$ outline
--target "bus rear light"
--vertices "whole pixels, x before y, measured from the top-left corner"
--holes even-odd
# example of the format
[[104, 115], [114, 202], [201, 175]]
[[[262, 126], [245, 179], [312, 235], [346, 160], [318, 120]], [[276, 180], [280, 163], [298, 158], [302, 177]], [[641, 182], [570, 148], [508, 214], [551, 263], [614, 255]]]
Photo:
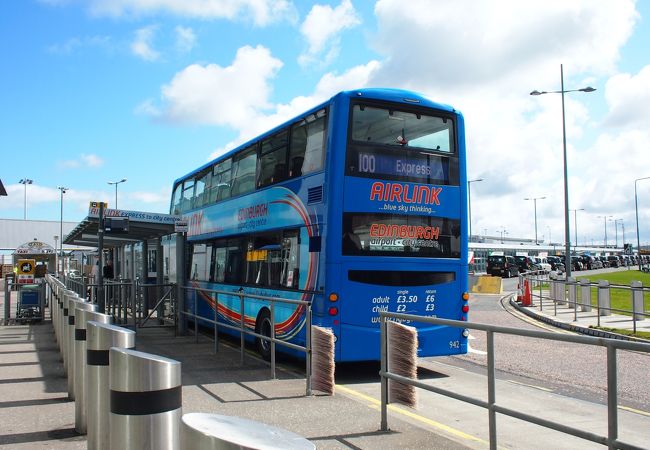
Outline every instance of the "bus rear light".
[[462, 333], [462, 336], [466, 338], [468, 337], [470, 333], [468, 329], [464, 329]]
[[328, 311], [331, 316], [336, 316], [338, 313], [338, 308], [333, 306], [334, 307], [330, 307]]
[[462, 316], [461, 319], [461, 321], [467, 321], [467, 317], [466, 316]]
[[332, 302], [336, 302], [339, 299], [338, 294], [335, 293], [331, 293], [329, 296], [329, 300]]
[[462, 308], [463, 313], [467, 313], [469, 310], [469, 306], [467, 305], [463, 305]]
[[464, 301], [468, 301], [469, 299], [469, 293], [465, 292], [462, 294], [462, 298]]

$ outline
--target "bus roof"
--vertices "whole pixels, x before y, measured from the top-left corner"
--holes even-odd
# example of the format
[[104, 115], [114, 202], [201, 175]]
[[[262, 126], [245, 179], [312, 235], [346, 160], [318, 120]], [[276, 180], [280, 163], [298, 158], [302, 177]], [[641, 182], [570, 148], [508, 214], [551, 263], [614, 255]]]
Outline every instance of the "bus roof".
[[173, 184], [175, 187], [178, 182], [198, 173], [219, 161], [231, 156], [246, 147], [259, 140], [272, 135], [281, 129], [289, 125], [304, 116], [317, 111], [323, 108], [333, 100], [338, 97], [361, 98], [384, 100], [412, 105], [418, 105], [458, 114], [461, 113], [448, 105], [434, 102], [418, 93], [406, 90], [389, 88], [365, 88], [354, 90], [344, 91], [340, 92], [333, 97], [278, 125], [272, 129], [245, 142], [217, 157], [196, 169], [175, 180]]

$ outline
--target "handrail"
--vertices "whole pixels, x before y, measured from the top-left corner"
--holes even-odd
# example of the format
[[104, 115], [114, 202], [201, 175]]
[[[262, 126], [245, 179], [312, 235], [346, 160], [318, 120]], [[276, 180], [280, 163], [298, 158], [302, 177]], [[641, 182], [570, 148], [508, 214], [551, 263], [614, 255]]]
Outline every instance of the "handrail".
[[[558, 334], [534, 330], [528, 330], [484, 324], [381, 311], [380, 315], [381, 337], [381, 431], [388, 431], [387, 415], [388, 393], [387, 383], [389, 379], [479, 406], [488, 409], [489, 423], [490, 449], [497, 449], [496, 412], [587, 440], [614, 448], [637, 449], [641, 448], [618, 439], [616, 352], [619, 349], [650, 353], [650, 344], [588, 336]], [[605, 436], [510, 409], [496, 404], [496, 373], [494, 361], [494, 334], [504, 334], [603, 347], [607, 348], [607, 394], [608, 432]], [[409, 320], [415, 322], [450, 326], [459, 328], [480, 330], [487, 332], [487, 350], [488, 402], [462, 395], [456, 392], [422, 383], [416, 380], [398, 375], [389, 371], [387, 360], [388, 352], [387, 323], [389, 319], [400, 321]]]
[[[276, 379], [275, 348], [277, 344], [305, 353], [306, 357], [306, 395], [311, 396], [311, 359], [312, 355], [311, 340], [312, 312], [312, 305], [310, 301], [286, 299], [284, 298], [259, 295], [236, 291], [228, 291], [188, 286], [182, 286], [183, 290], [216, 294], [214, 298], [215, 304], [215, 320], [204, 317], [197, 314], [197, 295], [194, 296], [194, 313], [178, 310], [176, 314], [193, 318], [195, 338], [198, 343], [198, 320], [212, 324], [214, 332], [215, 352], [218, 352], [218, 329], [223, 328], [240, 332], [240, 360], [242, 365], [244, 364], [245, 344], [244, 335], [265, 340], [271, 343], [271, 378]], [[275, 338], [275, 303], [281, 303], [305, 306], [306, 322], [306, 336], [305, 347]], [[271, 337], [246, 329], [244, 320], [245, 302], [246, 298], [270, 301], [271, 317]], [[240, 307], [241, 312], [239, 326], [230, 325], [216, 320], [218, 316], [219, 294], [239, 297]]]

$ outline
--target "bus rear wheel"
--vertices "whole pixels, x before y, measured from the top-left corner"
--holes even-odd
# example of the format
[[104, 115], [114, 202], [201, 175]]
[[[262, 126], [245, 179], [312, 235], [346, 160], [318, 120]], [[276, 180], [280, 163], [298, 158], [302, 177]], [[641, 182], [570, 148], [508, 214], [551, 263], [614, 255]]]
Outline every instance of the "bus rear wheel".
[[[256, 333], [271, 338], [271, 328], [272, 326], [270, 313], [268, 309], [263, 309], [259, 314], [256, 323]], [[271, 357], [271, 342], [268, 340], [256, 338], [256, 346], [259, 353], [265, 361], [270, 361]]]

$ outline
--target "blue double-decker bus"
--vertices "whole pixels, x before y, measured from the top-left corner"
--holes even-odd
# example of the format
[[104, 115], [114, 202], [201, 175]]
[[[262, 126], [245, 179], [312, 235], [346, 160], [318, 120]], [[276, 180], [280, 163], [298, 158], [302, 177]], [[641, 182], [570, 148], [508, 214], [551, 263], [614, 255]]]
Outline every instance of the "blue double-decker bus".
[[[314, 324], [331, 328], [336, 336], [335, 360], [340, 361], [378, 360], [380, 355], [379, 334], [379, 311], [390, 311], [460, 320], [467, 320], [467, 218], [464, 121], [462, 115], [452, 107], [433, 102], [413, 92], [388, 89], [365, 89], [343, 92], [290, 121], [254, 139], [175, 181], [170, 213], [183, 215], [189, 221], [187, 278], [192, 287], [308, 301], [312, 303]], [[459, 354], [467, 351], [466, 330], [413, 323], [418, 329], [418, 356]], [[306, 328], [304, 306], [275, 305], [275, 337], [304, 345]], [[247, 299], [243, 313], [246, 326], [270, 337], [271, 325], [269, 302]], [[241, 319], [239, 296], [219, 295], [217, 321], [237, 325]], [[192, 309], [196, 299], [198, 315], [211, 319], [215, 318], [215, 303], [211, 295], [189, 289], [186, 304]], [[257, 342], [261, 354], [268, 356], [268, 342]]]

